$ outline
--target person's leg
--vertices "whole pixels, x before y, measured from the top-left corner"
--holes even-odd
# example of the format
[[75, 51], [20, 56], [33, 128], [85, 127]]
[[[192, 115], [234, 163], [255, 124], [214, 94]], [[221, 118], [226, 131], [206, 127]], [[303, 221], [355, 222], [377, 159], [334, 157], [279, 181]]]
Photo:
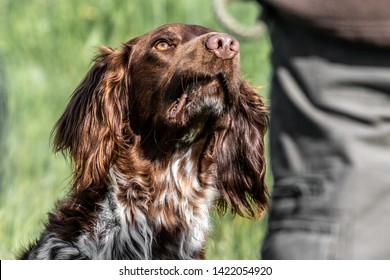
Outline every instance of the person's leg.
[[350, 44], [317, 35], [305, 30], [294, 29], [287, 24], [275, 23], [269, 28], [274, 49], [272, 59], [274, 70], [271, 93], [271, 112], [270, 133], [271, 161], [274, 183], [268, 230], [262, 248], [262, 259], [326, 259], [330, 258], [353, 259], [390, 258], [390, 209], [390, 53], [378, 49]]

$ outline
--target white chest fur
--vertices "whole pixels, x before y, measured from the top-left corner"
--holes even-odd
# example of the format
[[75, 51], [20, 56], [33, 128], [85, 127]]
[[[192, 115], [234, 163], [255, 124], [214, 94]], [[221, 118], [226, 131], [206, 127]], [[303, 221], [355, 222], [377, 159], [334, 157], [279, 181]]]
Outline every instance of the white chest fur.
[[[141, 196], [132, 188], [134, 181], [137, 185], [146, 183], [140, 178], [132, 178], [131, 182], [125, 180], [113, 166], [111, 174], [113, 193], [111, 199], [106, 199], [101, 205], [101, 209], [96, 220], [95, 231], [93, 235], [81, 235], [77, 243], [82, 253], [94, 259], [116, 259], [121, 258], [152, 259], [156, 258], [153, 251], [157, 246], [164, 246], [159, 250], [167, 251], [166, 255], [175, 256], [182, 259], [192, 259], [195, 253], [201, 250], [210, 227], [209, 209], [216, 195], [216, 189], [211, 185], [201, 186], [199, 179], [199, 173], [197, 163], [193, 158], [192, 150], [188, 149], [185, 153], [174, 155], [165, 169], [152, 181], [154, 186], [142, 186], [150, 189], [152, 198], [141, 201], [146, 195]], [[175, 241], [168, 244], [155, 244], [159, 241], [157, 237], [160, 231], [171, 227], [175, 228]], [[117, 198], [119, 192], [124, 190], [124, 186], [129, 186], [126, 195], [128, 201], [124, 203]], [[215, 180], [209, 179], [210, 184]]]

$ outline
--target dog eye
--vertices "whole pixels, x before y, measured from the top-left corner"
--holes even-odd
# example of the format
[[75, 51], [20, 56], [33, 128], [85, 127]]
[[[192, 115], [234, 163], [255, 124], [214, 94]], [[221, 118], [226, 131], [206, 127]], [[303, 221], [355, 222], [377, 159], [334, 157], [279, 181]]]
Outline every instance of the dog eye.
[[166, 41], [159, 41], [155, 44], [154, 48], [159, 51], [166, 51], [170, 49], [175, 48], [175, 45], [171, 44]]

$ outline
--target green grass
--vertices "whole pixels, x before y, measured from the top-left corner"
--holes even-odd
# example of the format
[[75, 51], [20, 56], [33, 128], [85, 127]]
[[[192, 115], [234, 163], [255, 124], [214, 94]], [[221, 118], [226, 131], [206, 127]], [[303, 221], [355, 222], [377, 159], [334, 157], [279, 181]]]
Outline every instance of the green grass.
[[[213, 17], [209, 0], [186, 1], [168, 0], [134, 0], [130, 1], [114, 0], [73, 0], [61, 1], [39, 0], [0, 0], [0, 64], [5, 73], [5, 80], [0, 78], [0, 88], [5, 88], [7, 93], [7, 121], [5, 125], [5, 133], [0, 136], [4, 149], [0, 149], [0, 242], [0, 259], [13, 259], [18, 251], [30, 241], [37, 237], [46, 218], [46, 213], [52, 209], [54, 202], [65, 194], [70, 180], [70, 170], [62, 156], [53, 155], [50, 145], [50, 135], [52, 127], [61, 114], [71, 93], [87, 71], [97, 46], [104, 45], [119, 47], [121, 43], [135, 36], [140, 35], [162, 24], [170, 22], [179, 22], [204, 25], [221, 31]], [[213, 259], [259, 259], [259, 247], [263, 232], [263, 220], [253, 222], [227, 215], [222, 218], [213, 215], [214, 228], [209, 238], [207, 257]], [[269, 48], [266, 38], [241, 44], [242, 74], [255, 86], [261, 88], [267, 87], [269, 70], [268, 57]], [[246, 17], [246, 12], [241, 8], [236, 16]], [[5, 110], [0, 105], [0, 119]]]

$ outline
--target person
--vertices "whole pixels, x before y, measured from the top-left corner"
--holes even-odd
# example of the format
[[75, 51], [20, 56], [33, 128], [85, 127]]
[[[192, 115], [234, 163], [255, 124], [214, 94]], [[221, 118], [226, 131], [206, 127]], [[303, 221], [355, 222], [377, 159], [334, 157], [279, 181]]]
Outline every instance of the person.
[[262, 18], [267, 24], [272, 44], [271, 60], [273, 69], [270, 98], [270, 141], [271, 167], [274, 181], [266, 235], [261, 249], [262, 259], [390, 259], [390, 2], [386, 0], [361, 1], [357, 0], [257, 0], [262, 6], [263, 11]]

